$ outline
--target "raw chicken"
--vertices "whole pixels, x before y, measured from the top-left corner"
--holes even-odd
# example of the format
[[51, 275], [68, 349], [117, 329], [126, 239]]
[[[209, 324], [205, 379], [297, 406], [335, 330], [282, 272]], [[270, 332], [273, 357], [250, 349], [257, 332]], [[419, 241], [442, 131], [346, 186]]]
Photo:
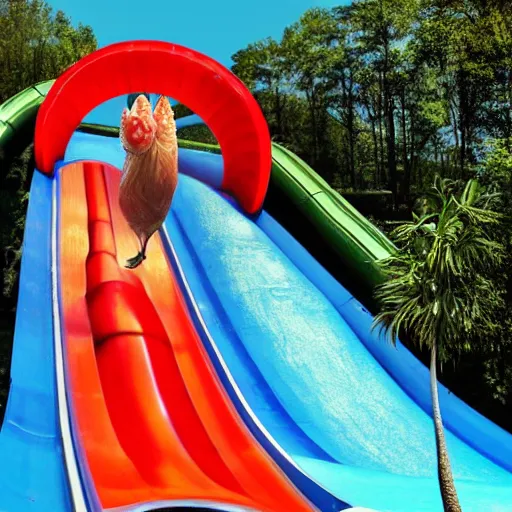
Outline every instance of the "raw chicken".
[[148, 98], [142, 94], [137, 97], [130, 110], [124, 108], [120, 126], [120, 139], [126, 154], [120, 186], [119, 201], [121, 210], [129, 225], [139, 239], [141, 250], [137, 255], [127, 261], [126, 267], [132, 269], [140, 265], [145, 258], [147, 244], [152, 235], [159, 229], [168, 213], [178, 181], [178, 165], [177, 158], [178, 150], [174, 114], [166, 96], [160, 96], [153, 113]]

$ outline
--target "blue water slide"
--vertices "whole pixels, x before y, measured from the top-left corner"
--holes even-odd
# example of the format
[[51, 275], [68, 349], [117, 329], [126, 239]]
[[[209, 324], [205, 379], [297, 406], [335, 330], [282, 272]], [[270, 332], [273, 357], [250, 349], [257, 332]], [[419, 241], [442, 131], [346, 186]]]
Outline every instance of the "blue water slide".
[[176, 125], [177, 129], [183, 128], [196, 125], [204, 124], [204, 122], [197, 114], [193, 114], [177, 119], [176, 121]]
[[[179, 157], [181, 175], [171, 210], [162, 232], [168, 255], [178, 274], [194, 320], [211, 358], [241, 417], [291, 479], [325, 511], [358, 506], [384, 511], [442, 511], [437, 480], [435, 446], [428, 385], [428, 371], [400, 343], [396, 349], [370, 329], [371, 315], [265, 212], [255, 218], [247, 218], [230, 198], [214, 190], [222, 177], [222, 156], [210, 155], [206, 161], [197, 151], [180, 150]], [[463, 511], [512, 511], [512, 484], [511, 463], [512, 437], [440, 387], [442, 414], [447, 417], [446, 438]], [[96, 159], [122, 167], [123, 156], [118, 139], [76, 133], [68, 146], [66, 159]]]
[[73, 461], [69, 461], [70, 440], [66, 428], [67, 415], [62, 404], [64, 399], [62, 373], [57, 374], [62, 367], [56, 345], [59, 341], [54, 322], [54, 305], [52, 289], [52, 181], [36, 171], [32, 180], [23, 246], [18, 304], [16, 314], [15, 335], [11, 366], [11, 383], [5, 416], [0, 435], [0, 510], [9, 512], [34, 510], [48, 512], [73, 510], [74, 499], [72, 489], [76, 483], [66, 462], [72, 466]]

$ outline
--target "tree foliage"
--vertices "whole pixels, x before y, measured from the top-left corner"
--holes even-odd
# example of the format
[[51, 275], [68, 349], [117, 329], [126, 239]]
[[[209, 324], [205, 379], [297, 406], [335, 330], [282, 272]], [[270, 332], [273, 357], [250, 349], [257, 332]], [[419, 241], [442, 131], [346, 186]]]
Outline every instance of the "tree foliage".
[[350, 6], [327, 9], [311, 8], [295, 23], [285, 29], [281, 40], [267, 39], [253, 43], [235, 54], [233, 70], [255, 93], [268, 119], [273, 138], [292, 147], [329, 181], [350, 189], [385, 188], [393, 192], [396, 206], [405, 201], [410, 207], [412, 195], [431, 183], [435, 174], [455, 179], [468, 178], [477, 162], [477, 147], [488, 137], [510, 137], [512, 126], [512, 51], [511, 43], [512, 11], [506, 2], [418, 0], [356, 0]]
[[485, 185], [489, 191], [495, 193], [493, 204], [494, 208], [503, 215], [506, 221], [501, 225], [499, 230], [492, 230], [492, 237], [505, 248], [503, 260], [496, 272], [493, 281], [494, 289], [499, 291], [504, 298], [504, 303], [497, 313], [497, 321], [499, 326], [494, 335], [488, 337], [485, 349], [481, 355], [484, 372], [484, 382], [493, 398], [504, 404], [509, 404], [509, 409], [512, 402], [512, 318], [510, 314], [512, 307], [512, 155], [510, 139], [496, 139], [486, 143], [479, 148], [480, 163], [475, 170], [475, 175], [479, 181]]
[[[97, 43], [91, 28], [80, 24], [76, 28], [72, 26], [71, 21], [61, 10], [54, 14], [49, 5], [42, 0], [0, 0], [0, 32], [3, 36], [0, 40], [0, 103], [39, 81], [55, 78], [80, 58], [96, 49]], [[1, 209], [3, 221], [0, 226], [0, 237], [2, 245], [2, 252], [0, 260], [0, 271], [3, 277], [3, 286], [4, 302], [1, 309], [14, 307], [18, 263], [19, 263], [30, 177], [29, 170], [31, 165], [30, 149], [20, 157], [10, 162], [3, 161], [0, 154], [1, 171], [0, 176]]]
[[75, 28], [63, 11], [57, 11], [54, 15], [50, 6], [43, 0], [0, 0], [0, 61], [0, 104], [21, 90], [39, 81], [55, 78], [64, 70], [97, 47], [97, 42], [91, 27], [80, 24]]
[[476, 179], [469, 180], [461, 191], [461, 183], [437, 177], [428, 195], [423, 215], [395, 229], [393, 233], [399, 248], [397, 253], [379, 264], [389, 279], [378, 287], [376, 295], [382, 306], [374, 321], [374, 326], [383, 326], [394, 342], [399, 334], [405, 333], [421, 347], [426, 345], [431, 353], [431, 389], [437, 453], [439, 482], [445, 512], [460, 512], [461, 508], [454, 484], [442, 422], [437, 389], [436, 363], [451, 360], [464, 352], [477, 350], [476, 340], [486, 349], [488, 338], [497, 330], [496, 313], [504, 306], [501, 290], [493, 285], [492, 273], [501, 263], [504, 251], [502, 245], [492, 237], [492, 227], [499, 225], [502, 216], [491, 208], [495, 196], [487, 194]]
[[478, 340], [485, 344], [497, 327], [495, 313], [504, 306], [501, 290], [496, 288], [492, 280], [492, 273], [501, 262], [504, 255], [503, 245], [492, 238], [493, 227], [499, 224], [501, 215], [490, 209], [494, 196], [484, 193], [480, 184], [475, 180], [470, 180], [461, 191], [461, 184], [447, 179], [436, 178], [432, 190], [428, 193], [425, 213], [411, 222], [399, 226], [391, 233], [399, 248], [399, 252], [380, 264], [390, 279], [378, 288], [377, 296], [383, 307], [374, 320], [387, 326], [393, 340], [404, 331], [421, 346], [431, 349], [436, 343], [439, 361], [446, 361], [463, 352], [476, 349], [470, 340]]

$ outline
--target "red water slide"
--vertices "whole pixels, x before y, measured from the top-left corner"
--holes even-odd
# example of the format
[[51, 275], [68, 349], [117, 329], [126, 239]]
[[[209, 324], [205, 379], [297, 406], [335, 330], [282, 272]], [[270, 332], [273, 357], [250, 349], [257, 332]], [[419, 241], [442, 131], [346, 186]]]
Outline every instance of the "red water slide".
[[102, 164], [89, 162], [69, 164], [59, 170], [59, 289], [61, 301], [62, 331], [71, 412], [75, 419], [75, 437], [81, 445], [101, 506], [108, 508], [157, 500], [190, 499], [244, 506], [263, 511], [305, 511], [313, 509], [253, 438], [239, 417], [215, 373], [191, 320], [158, 235], [149, 242], [147, 260], [136, 270], [126, 270], [122, 264], [137, 248], [137, 241], [118, 208], [119, 170]]
[[270, 139], [264, 117], [252, 95], [230, 71], [208, 57], [186, 48], [161, 41], [135, 41], [111, 45], [86, 56], [62, 74], [51, 88], [37, 115], [35, 138], [36, 168], [58, 181], [58, 289], [69, 407], [75, 443], [85, 481], [91, 481], [103, 509], [148, 502], [189, 499], [236, 505], [264, 511], [307, 511], [313, 508], [254, 439], [238, 415], [219, 380], [191, 320], [158, 234], [150, 240], [146, 261], [136, 270], [124, 269], [124, 261], [137, 252], [137, 240], [121, 214], [118, 206], [119, 170], [99, 163], [81, 162], [62, 166], [55, 176], [55, 164], [64, 158], [65, 148], [76, 127], [93, 107], [110, 98], [138, 91], [160, 92], [187, 105], [204, 119], [220, 142], [224, 160], [223, 190], [230, 192], [249, 214], [260, 210], [269, 180], [271, 160]]

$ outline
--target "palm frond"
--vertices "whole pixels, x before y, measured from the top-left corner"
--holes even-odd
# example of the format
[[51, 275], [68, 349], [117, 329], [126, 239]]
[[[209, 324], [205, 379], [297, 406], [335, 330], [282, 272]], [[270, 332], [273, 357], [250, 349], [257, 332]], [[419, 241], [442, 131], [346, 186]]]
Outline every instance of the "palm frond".
[[466, 183], [437, 178], [428, 196], [429, 208], [428, 213], [396, 228], [392, 233], [399, 249], [393, 256], [378, 262], [387, 279], [374, 293], [381, 306], [380, 312], [376, 315], [372, 328], [381, 326], [393, 342], [403, 329], [421, 346], [432, 346], [436, 341], [441, 362], [452, 354], [467, 350], [469, 335], [482, 334], [493, 327], [490, 319], [500, 304], [500, 298], [491, 290], [492, 285], [487, 275], [500, 264], [504, 253], [504, 246], [489, 237], [489, 227], [503, 222], [504, 218], [488, 207], [497, 196], [488, 194], [474, 179]]

